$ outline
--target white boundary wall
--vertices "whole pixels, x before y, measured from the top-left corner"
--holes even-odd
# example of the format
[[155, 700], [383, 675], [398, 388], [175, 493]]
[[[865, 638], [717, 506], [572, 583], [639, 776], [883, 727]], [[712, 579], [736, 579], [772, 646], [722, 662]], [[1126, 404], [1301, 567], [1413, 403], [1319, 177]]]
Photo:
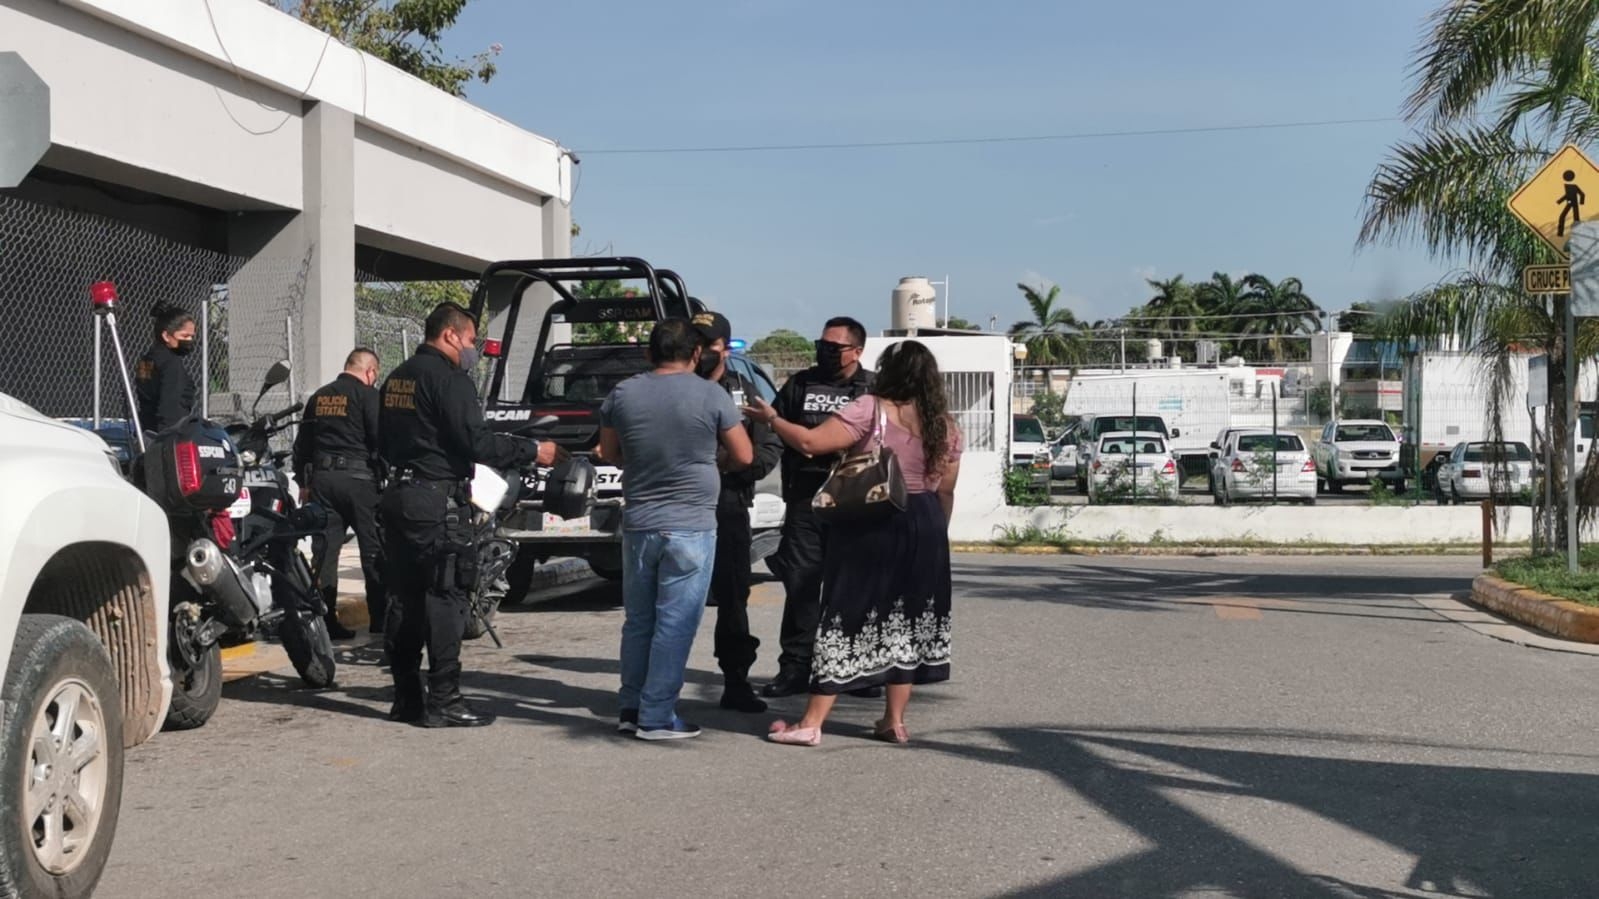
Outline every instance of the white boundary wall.
[[[878, 357], [887, 347], [904, 339], [915, 339], [931, 349], [947, 381], [956, 380], [972, 389], [965, 390], [967, 411], [951, 408], [966, 425], [968, 450], [963, 454], [955, 498], [956, 520], [970, 515], [976, 520], [993, 520], [1005, 510], [1002, 478], [1009, 447], [1013, 359], [1011, 339], [1000, 334], [952, 337], [869, 337], [861, 363], [875, 370]], [[990, 385], [984, 398], [974, 388], [978, 383]], [[988, 410], [985, 416], [976, 411], [980, 404]]]
[[[1001, 537], [1006, 528], [1036, 528], [1044, 532], [1063, 533], [1072, 540], [1137, 543], [1231, 541], [1288, 545], [1310, 543], [1342, 545], [1418, 545], [1481, 541], [1481, 507], [1420, 505], [1411, 507], [1389, 506], [1094, 506], [1002, 507], [988, 514], [970, 506], [963, 510], [958, 503], [950, 533], [952, 541], [986, 542]], [[1510, 509], [1507, 524], [1503, 512], [1498, 513], [1496, 542], [1527, 542], [1531, 535], [1530, 509], [1521, 506]]]

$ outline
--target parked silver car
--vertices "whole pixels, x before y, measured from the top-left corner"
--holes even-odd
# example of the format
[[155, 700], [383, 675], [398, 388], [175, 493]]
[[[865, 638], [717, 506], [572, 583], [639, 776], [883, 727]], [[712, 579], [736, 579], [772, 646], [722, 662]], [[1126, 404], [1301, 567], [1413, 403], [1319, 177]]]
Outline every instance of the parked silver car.
[[1487, 499], [1513, 500], [1523, 496], [1532, 490], [1534, 471], [1534, 457], [1529, 447], [1523, 442], [1488, 441], [1458, 443], [1437, 470], [1435, 496], [1440, 504]]
[[1108, 432], [1099, 438], [1087, 474], [1089, 502], [1094, 504], [1122, 500], [1170, 500], [1177, 498], [1179, 481], [1176, 463], [1169, 451], [1164, 434], [1144, 432]]
[[1226, 437], [1212, 470], [1213, 496], [1217, 505], [1227, 505], [1238, 499], [1283, 499], [1315, 504], [1318, 480], [1316, 465], [1298, 434], [1257, 429], [1235, 431]]

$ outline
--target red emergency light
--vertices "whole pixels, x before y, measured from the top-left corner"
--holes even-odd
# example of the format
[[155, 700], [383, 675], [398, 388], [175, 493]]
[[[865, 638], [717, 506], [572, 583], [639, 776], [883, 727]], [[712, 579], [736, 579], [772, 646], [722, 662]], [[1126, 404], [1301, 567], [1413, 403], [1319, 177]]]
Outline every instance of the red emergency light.
[[489, 358], [499, 358], [502, 353], [502, 344], [500, 340], [494, 339], [485, 339], [483, 350], [483, 355]]
[[100, 281], [92, 284], [90, 289], [92, 303], [98, 309], [109, 309], [115, 306], [118, 299], [116, 285], [110, 281]]

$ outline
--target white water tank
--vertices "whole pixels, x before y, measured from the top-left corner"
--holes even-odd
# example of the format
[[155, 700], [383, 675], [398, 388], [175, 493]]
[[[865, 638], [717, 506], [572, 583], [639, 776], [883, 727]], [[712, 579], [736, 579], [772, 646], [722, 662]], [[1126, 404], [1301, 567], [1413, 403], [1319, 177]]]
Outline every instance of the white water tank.
[[936, 291], [927, 278], [919, 276], [902, 277], [892, 293], [891, 304], [891, 330], [906, 330], [937, 327], [936, 304]]
[[1163, 359], [1163, 345], [1161, 339], [1151, 338], [1146, 341], [1146, 360], [1151, 363], [1155, 363]]

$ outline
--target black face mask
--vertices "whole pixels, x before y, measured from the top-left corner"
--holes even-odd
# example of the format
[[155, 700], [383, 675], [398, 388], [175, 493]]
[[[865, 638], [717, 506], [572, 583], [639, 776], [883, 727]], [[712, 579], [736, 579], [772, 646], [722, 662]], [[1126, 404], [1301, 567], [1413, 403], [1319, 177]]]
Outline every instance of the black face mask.
[[722, 355], [720, 351], [714, 350], [703, 350], [695, 369], [696, 374], [705, 379], [711, 379], [715, 373], [716, 369], [721, 365]]
[[842, 368], [842, 356], [844, 349], [841, 345], [823, 340], [814, 341], [816, 365], [825, 372], [832, 374], [838, 373]]
[[175, 355], [182, 356], [186, 356], [194, 350], [195, 344], [195, 339], [184, 339], [178, 341], [176, 346], [171, 350]]

